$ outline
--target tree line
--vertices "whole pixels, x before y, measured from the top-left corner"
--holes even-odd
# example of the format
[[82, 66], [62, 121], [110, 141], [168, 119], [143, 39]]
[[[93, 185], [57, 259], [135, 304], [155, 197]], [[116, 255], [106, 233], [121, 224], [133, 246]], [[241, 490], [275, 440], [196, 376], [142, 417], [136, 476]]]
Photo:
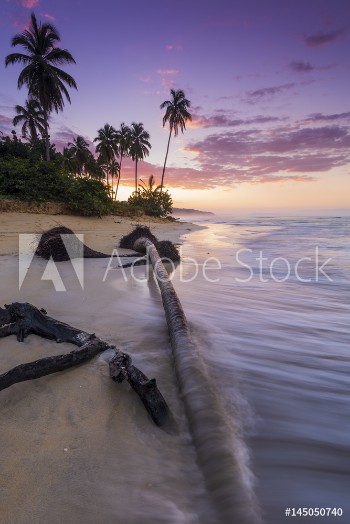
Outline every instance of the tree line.
[[[20, 47], [22, 52], [11, 53], [5, 57], [5, 66], [17, 64], [22, 64], [23, 68], [19, 75], [17, 84], [19, 89], [26, 85], [28, 92], [28, 98], [23, 106], [15, 106], [16, 115], [13, 120], [14, 125], [22, 124], [22, 136], [28, 140], [33, 148], [42, 151], [42, 156], [49, 162], [55, 155], [55, 147], [50, 142], [50, 117], [52, 113], [62, 111], [66, 101], [71, 102], [68, 89], [77, 89], [77, 84], [73, 77], [59, 67], [65, 64], [76, 64], [75, 60], [69, 51], [58, 46], [61, 39], [57, 28], [50, 23], [37, 21], [36, 16], [32, 12], [29, 27], [11, 39], [11, 47]], [[107, 123], [98, 131], [94, 140], [97, 158], [92, 154], [84, 137], [78, 136], [64, 148], [62, 155], [62, 163], [66, 172], [75, 176], [88, 177], [106, 181], [109, 187], [109, 176], [112, 181], [112, 194], [114, 177], [117, 181], [114, 197], [117, 198], [123, 158], [130, 157], [135, 163], [135, 194], [139, 192], [138, 177], [138, 162], [148, 156], [151, 148], [150, 137], [142, 122], [133, 122], [128, 127], [123, 121], [118, 129]], [[172, 135], [177, 136], [179, 131], [183, 133], [186, 128], [186, 122], [192, 118], [189, 110], [191, 103], [185, 96], [184, 91], [171, 89], [171, 97], [159, 106], [166, 111], [163, 117], [163, 126], [169, 124], [169, 135], [162, 173], [161, 183], [157, 190], [162, 193], [164, 185], [164, 178], [170, 143]], [[152, 188], [155, 183], [152, 178]]]

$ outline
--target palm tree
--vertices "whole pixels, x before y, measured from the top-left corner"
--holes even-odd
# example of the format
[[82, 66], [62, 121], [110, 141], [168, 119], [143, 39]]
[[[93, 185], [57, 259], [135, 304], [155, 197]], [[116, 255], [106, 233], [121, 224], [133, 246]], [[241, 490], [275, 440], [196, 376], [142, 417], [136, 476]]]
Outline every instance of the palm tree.
[[78, 169], [76, 158], [71, 147], [64, 147], [62, 155], [62, 163], [64, 171], [69, 174], [73, 174], [77, 173]]
[[97, 163], [104, 176], [102, 177], [105, 178], [106, 178], [106, 183], [108, 187], [109, 184], [109, 180], [108, 176], [109, 170], [109, 164], [106, 163], [101, 155], [102, 154], [100, 154], [97, 159]]
[[120, 126], [120, 129], [116, 131], [116, 138], [119, 148], [119, 155], [120, 159], [119, 164], [119, 172], [117, 182], [117, 187], [115, 193], [115, 200], [117, 197], [118, 190], [120, 181], [122, 161], [124, 156], [128, 156], [131, 142], [131, 131], [130, 129], [123, 121]]
[[189, 100], [185, 98], [185, 94], [183, 90], [177, 90], [171, 89], [171, 100], [164, 101], [160, 106], [161, 109], [167, 108], [163, 120], [163, 128], [167, 122], [169, 122], [170, 130], [165, 159], [161, 182], [161, 190], [162, 192], [166, 164], [168, 155], [171, 136], [173, 130], [176, 137], [178, 135], [179, 127], [182, 133], [186, 127], [186, 121], [192, 119], [191, 115], [188, 110], [191, 104]]
[[62, 111], [64, 106], [64, 97], [71, 102], [67, 87], [78, 89], [73, 77], [56, 66], [63, 64], [76, 63], [69, 51], [56, 47], [61, 38], [58, 31], [51, 23], [38, 23], [34, 13], [32, 13], [30, 27], [12, 38], [11, 47], [19, 46], [23, 48], [26, 53], [11, 53], [5, 59], [5, 65], [22, 63], [24, 67], [18, 78], [18, 89], [27, 84], [29, 96], [38, 100], [43, 110], [46, 150], [46, 159], [50, 160], [49, 135], [48, 131], [49, 127], [48, 119], [52, 111]]
[[133, 122], [131, 125], [130, 134], [130, 148], [129, 150], [131, 158], [135, 161], [135, 191], [137, 192], [138, 185], [137, 182], [137, 173], [138, 161], [149, 155], [149, 149], [152, 147], [149, 141], [150, 137], [149, 133], [145, 130], [142, 123]]
[[77, 172], [80, 176], [85, 173], [85, 167], [89, 159], [92, 155], [89, 149], [88, 144], [82, 136], [77, 136], [72, 143], [67, 143], [73, 158], [75, 158]]
[[116, 161], [115, 160], [111, 162], [108, 167], [108, 171], [111, 176], [112, 180], [112, 195], [113, 193], [113, 179], [116, 174], [119, 181], [120, 168], [120, 164]]
[[98, 130], [98, 135], [93, 141], [98, 143], [96, 147], [96, 152], [99, 153], [99, 161], [103, 168], [106, 173], [107, 183], [109, 183], [108, 177], [109, 165], [114, 161], [116, 156], [118, 156], [118, 146], [116, 138], [116, 131], [114, 127], [107, 123], [102, 128]]
[[13, 119], [13, 125], [15, 126], [20, 123], [22, 123], [22, 135], [24, 138], [28, 138], [28, 133], [31, 142], [35, 142], [38, 138], [38, 134], [44, 134], [45, 128], [44, 118], [44, 114], [39, 102], [33, 98], [29, 98], [31, 99], [26, 100], [24, 106], [16, 105], [15, 110], [17, 114]]

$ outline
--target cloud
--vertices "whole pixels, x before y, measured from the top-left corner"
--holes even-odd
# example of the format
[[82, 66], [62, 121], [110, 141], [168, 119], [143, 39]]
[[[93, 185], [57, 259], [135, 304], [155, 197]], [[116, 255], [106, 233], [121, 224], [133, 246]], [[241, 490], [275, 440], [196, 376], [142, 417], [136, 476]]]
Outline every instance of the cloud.
[[312, 65], [308, 62], [298, 61], [293, 61], [289, 63], [289, 68], [295, 72], [300, 73], [308, 73], [313, 71], [317, 71], [328, 70], [334, 68], [338, 64], [332, 64], [324, 66], [319, 66], [317, 67]]
[[302, 73], [314, 71], [313, 70], [316, 68], [309, 63], [310, 62], [296, 61], [292, 61], [289, 65], [290, 69], [291, 69], [294, 71]]
[[67, 126], [62, 125], [62, 126], [52, 129], [51, 133], [51, 137], [52, 141], [55, 145], [57, 150], [62, 152], [64, 147], [67, 147], [68, 143], [72, 142], [78, 135], [82, 136], [88, 144], [91, 151], [94, 152], [95, 150], [95, 146], [89, 137], [85, 136], [81, 132], [77, 131], [73, 131], [72, 129]]
[[[192, 112], [192, 122], [189, 123], [188, 128], [200, 128], [223, 127], [235, 127], [245, 125], [258, 124], [262, 124], [276, 122], [286, 119], [279, 117], [258, 115], [254, 117], [245, 119], [239, 118], [233, 118], [224, 114], [218, 114], [210, 116], [204, 116], [194, 112]], [[224, 113], [227, 111], [218, 109], [216, 113]]]
[[176, 87], [176, 83], [174, 78], [179, 72], [179, 70], [173, 69], [157, 69], [157, 73], [161, 78], [162, 93], [169, 92], [170, 88], [174, 88]]
[[339, 29], [327, 32], [321, 31], [317, 33], [304, 38], [304, 42], [306, 46], [312, 47], [316, 47], [320, 46], [327, 45], [334, 42], [345, 32], [345, 28], [341, 28]]
[[39, 0], [19, 0], [20, 6], [21, 4], [23, 8], [24, 7], [30, 9], [38, 5], [39, 4]]
[[189, 122], [188, 127], [193, 128], [199, 128], [222, 127], [232, 127], [244, 124], [244, 120], [240, 119], [232, 119], [224, 115], [203, 116], [193, 113], [192, 114], [192, 122]]
[[10, 133], [14, 127], [12, 123], [12, 118], [9, 117], [3, 114], [0, 114], [0, 131], [5, 134], [5, 135]]
[[147, 84], [152, 82], [152, 79], [150, 75], [141, 75], [138, 77], [140, 81]]
[[41, 16], [51, 21], [55, 21], [56, 19], [55, 17], [47, 13], [40, 13]]
[[163, 76], [168, 76], [175, 75], [179, 73], [179, 71], [175, 69], [158, 69], [157, 72], [158, 75]]
[[305, 120], [298, 122], [304, 124], [308, 124], [312, 123], [313, 124], [323, 122], [336, 122], [344, 120], [346, 121], [346, 120], [350, 121], [350, 112], [343, 112], [345, 113], [328, 114], [316, 113], [310, 114]]
[[183, 49], [184, 48], [180, 45], [177, 45], [169, 43], [165, 45], [165, 50], [168, 51], [182, 51]]
[[336, 167], [347, 165], [349, 161], [350, 139], [349, 128], [334, 125], [328, 126], [296, 129], [292, 127], [276, 127], [275, 129], [261, 130], [256, 129], [250, 130], [229, 131], [210, 135], [204, 139], [189, 144], [185, 151], [196, 152], [201, 172], [206, 173], [215, 173], [218, 185], [245, 182], [269, 182], [279, 180], [309, 180], [314, 178], [310, 174], [324, 172]]
[[252, 91], [247, 92], [247, 101], [250, 103], [255, 103], [260, 101], [265, 98], [270, 98], [293, 88], [298, 84], [294, 83], [288, 83], [280, 85], [262, 88]]
[[31, 20], [22, 14], [14, 18], [13, 16], [11, 19], [11, 24], [14, 28], [18, 30], [23, 31], [28, 28]]
[[[197, 167], [166, 167], [166, 184], [172, 187], [196, 189], [209, 189], [219, 186], [231, 186], [241, 183], [266, 183], [286, 181], [306, 182], [317, 179], [319, 173], [329, 171], [330, 169], [347, 165], [349, 161], [350, 139], [350, 128], [336, 125], [330, 125], [308, 128], [297, 128], [293, 126], [278, 126], [272, 129], [230, 130], [208, 136], [202, 140], [190, 142], [184, 151], [198, 156], [193, 163]], [[141, 179], [146, 180], [153, 173], [158, 184], [161, 177], [162, 167], [141, 161], [139, 170]], [[122, 171], [122, 185], [132, 185], [134, 174], [134, 163], [128, 158]]]

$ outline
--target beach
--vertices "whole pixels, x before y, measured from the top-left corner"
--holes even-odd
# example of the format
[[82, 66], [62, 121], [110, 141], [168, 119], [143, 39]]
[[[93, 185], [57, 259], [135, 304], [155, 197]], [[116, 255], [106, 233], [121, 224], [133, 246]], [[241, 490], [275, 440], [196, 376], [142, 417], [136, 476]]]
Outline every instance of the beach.
[[158, 239], [165, 239], [177, 242], [180, 236], [196, 228], [195, 226], [181, 222], [173, 222], [163, 219], [144, 217], [131, 218], [118, 216], [90, 217], [75, 215], [6, 212], [0, 214], [0, 255], [18, 254], [18, 234], [39, 234], [51, 228], [63, 225], [84, 236], [84, 242], [93, 249], [109, 254], [116, 248], [120, 238], [131, 231], [138, 223], [151, 227]]
[[[277, 524], [283, 523], [285, 507], [341, 507], [345, 516], [328, 516], [327, 522], [346, 522], [348, 458], [347, 377], [349, 373], [348, 340], [349, 289], [347, 240], [350, 219], [338, 217], [301, 219], [263, 217], [251, 219], [206, 219], [199, 224], [151, 223], [151, 230], [160, 238], [181, 242], [182, 263], [170, 274], [188, 319], [199, 357], [207, 370], [208, 382], [201, 387], [203, 398], [220, 397], [222, 408], [221, 414], [227, 422], [230, 447], [227, 451], [236, 457], [237, 488], [245, 487], [235, 522], [254, 522], [245, 501], [254, 492], [263, 522]], [[1, 522], [8, 524], [79, 522], [98, 523], [221, 524], [208, 493], [190, 431], [191, 421], [183, 407], [158, 285], [146, 267], [120, 270], [107, 259], [85, 259], [83, 289], [70, 262], [57, 263], [66, 291], [56, 291], [51, 280], [41, 280], [47, 262], [34, 257], [19, 291], [16, 234], [62, 224], [87, 236], [83, 239], [88, 246], [107, 252], [115, 247], [122, 230], [128, 232], [136, 221], [111, 217], [103, 220], [59, 217], [16, 217], [11, 225], [5, 213], [5, 248], [1, 257], [2, 303], [25, 300], [45, 309], [50, 316], [97, 335], [131, 355], [135, 364], [151, 378], [155, 377], [177, 423], [177, 434], [164, 432], [152, 423], [138, 398], [126, 384], [112, 383], [104, 354], [77, 368], [13, 386], [1, 392], [0, 411], [1, 441]], [[20, 344], [13, 336], [1, 339], [1, 371], [44, 356], [72, 351], [70, 344], [57, 344], [32, 335]], [[324, 268], [331, 281], [312, 267], [316, 246], [321, 263], [332, 258]], [[292, 269], [288, 280], [284, 263], [269, 265], [278, 256], [286, 257]], [[209, 413], [203, 435], [216, 431]], [[294, 271], [298, 258], [309, 256], [299, 267], [299, 281]], [[266, 258], [261, 271], [256, 257], [262, 250]], [[225, 461], [217, 485], [226, 482]], [[320, 518], [311, 517], [303, 522], [321, 522]]]
[[[188, 441], [189, 435], [172, 367], [171, 353], [161, 300], [155, 283], [148, 285], [130, 278], [125, 282], [125, 272], [111, 271], [103, 282], [109, 259], [86, 260], [83, 290], [70, 263], [57, 263], [67, 292], [56, 292], [51, 282], [40, 280], [47, 261], [35, 258], [20, 290], [18, 286], [18, 233], [36, 233], [61, 223], [84, 235], [84, 240], [89, 247], [109, 253], [115, 248], [120, 237], [142, 221], [113, 217], [99, 219], [7, 213], [1, 216], [2, 228], [1, 250], [2, 302], [27, 301], [46, 309], [51, 316], [99, 336], [131, 354], [140, 368], [151, 377], [156, 378], [182, 429], [180, 438], [174, 438], [153, 425], [139, 400], [127, 385], [118, 386], [110, 380], [106, 362], [98, 358], [76, 369], [16, 385], [2, 392], [0, 405], [1, 445], [1, 523], [49, 522], [53, 523], [102, 522], [184, 522], [186, 512], [199, 514], [206, 510], [201, 501], [205, 498], [199, 471], [198, 488], [192, 490], [194, 456]], [[1, 372], [21, 363], [31, 361], [44, 356], [72, 351], [70, 344], [58, 344], [31, 335], [21, 344], [13, 337], [1, 339]], [[178, 241], [180, 235], [195, 227], [189, 224], [148, 220], [147, 224], [158, 237]], [[183, 493], [176, 502], [173, 498], [174, 485], [179, 484]], [[145, 268], [135, 268], [135, 273], [142, 277]]]

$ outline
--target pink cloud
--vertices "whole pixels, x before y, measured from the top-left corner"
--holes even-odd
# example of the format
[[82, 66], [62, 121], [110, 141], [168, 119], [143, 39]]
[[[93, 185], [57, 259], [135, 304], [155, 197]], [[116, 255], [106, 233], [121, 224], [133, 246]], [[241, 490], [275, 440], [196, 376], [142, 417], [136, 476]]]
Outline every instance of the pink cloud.
[[163, 92], [168, 92], [171, 88], [175, 88], [176, 84], [174, 78], [179, 72], [178, 70], [174, 69], [159, 69], [155, 72], [161, 77], [161, 84]]
[[285, 120], [285, 118], [279, 117], [258, 115], [254, 117], [243, 119], [245, 118], [234, 118], [226, 114], [225, 115], [226, 110], [218, 110], [215, 112], [220, 113], [210, 116], [204, 116], [192, 112], [192, 121], [188, 125], [189, 128], [200, 128], [223, 127], [233, 127], [245, 125], [256, 124], [262, 124], [276, 122], [280, 121]]
[[350, 128], [333, 125], [329, 126], [296, 129], [294, 126], [264, 130], [255, 129], [224, 132], [209, 136], [202, 140], [188, 144], [186, 151], [197, 152], [196, 160], [199, 164], [202, 172], [216, 172], [219, 180], [234, 183], [246, 181], [262, 183], [293, 178], [297, 176], [302, 180], [311, 180], [310, 173], [325, 172], [335, 167], [344, 166], [349, 162], [350, 136]]
[[19, 0], [20, 6], [21, 4], [23, 8], [24, 7], [30, 9], [38, 5], [39, 4], [39, 0]]
[[253, 91], [247, 92], [247, 101], [253, 104], [261, 101], [262, 99], [271, 98], [284, 92], [296, 87], [297, 83], [289, 83], [280, 85], [262, 88]]
[[11, 21], [11, 25], [15, 28], [21, 31], [23, 31], [28, 28], [30, 23], [30, 19], [29, 18], [25, 18], [21, 16], [22, 17], [16, 18], [12, 18]]
[[[315, 114], [309, 116], [319, 122], [318, 126], [306, 125], [307, 119], [289, 124], [272, 127], [258, 126], [268, 119], [272, 121], [279, 118], [259, 115], [242, 121], [244, 124], [255, 123], [253, 128], [226, 129], [199, 140], [190, 142], [183, 151], [195, 156], [192, 167], [173, 167], [169, 165], [166, 170], [166, 186], [174, 188], [201, 189], [211, 189], [218, 186], [227, 187], [246, 182], [253, 183], [267, 183], [289, 181], [307, 182], [317, 179], [319, 174], [338, 167], [344, 167], [349, 164], [350, 154], [350, 130], [349, 113]], [[139, 177], [146, 182], [151, 174], [155, 176], [157, 184], [161, 182], [162, 166], [143, 161], [139, 164]], [[133, 186], [135, 165], [129, 157], [123, 161], [121, 185]], [[62, 127], [52, 136], [59, 150], [76, 136], [68, 127]], [[228, 118], [220, 114], [216, 123], [222, 123], [221, 117]]]
[[51, 21], [55, 21], [56, 19], [55, 17], [47, 13], [40, 13], [41, 16]]
[[179, 71], [175, 69], [158, 69], [157, 72], [158, 75], [165, 76], [170, 76], [175, 75], [179, 73]]
[[165, 45], [166, 52], [167, 51], [182, 51], [183, 49], [181, 45], [179, 45], [169, 44], [171, 43]]
[[147, 84], [152, 82], [152, 79], [150, 75], [141, 75], [138, 77], [140, 81]]

